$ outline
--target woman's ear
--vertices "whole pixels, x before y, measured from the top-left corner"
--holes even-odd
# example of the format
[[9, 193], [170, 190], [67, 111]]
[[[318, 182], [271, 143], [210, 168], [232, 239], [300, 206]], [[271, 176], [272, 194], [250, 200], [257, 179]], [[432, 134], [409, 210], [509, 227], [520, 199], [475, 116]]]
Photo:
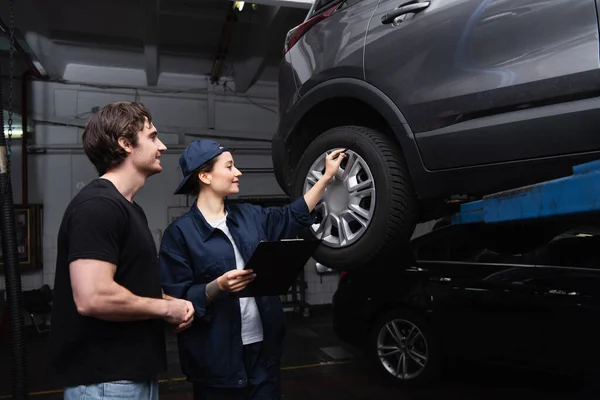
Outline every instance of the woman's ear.
[[211, 178], [210, 173], [206, 172], [200, 172], [198, 175], [198, 179], [203, 183], [207, 185], [209, 185], [211, 181]]

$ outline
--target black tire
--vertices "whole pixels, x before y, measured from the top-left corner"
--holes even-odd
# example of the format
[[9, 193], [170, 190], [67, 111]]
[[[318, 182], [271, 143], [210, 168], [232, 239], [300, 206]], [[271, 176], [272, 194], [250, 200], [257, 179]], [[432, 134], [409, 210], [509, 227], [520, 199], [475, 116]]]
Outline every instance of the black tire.
[[[369, 260], [391, 252], [398, 253], [406, 248], [413, 233], [418, 219], [418, 204], [402, 152], [398, 145], [380, 132], [368, 128], [356, 126], [343, 126], [333, 128], [323, 133], [309, 145], [303, 154], [295, 171], [292, 188], [294, 198], [304, 195], [304, 184], [311, 165], [325, 152], [342, 147], [351, 150], [363, 159], [368, 166], [373, 177], [376, 199], [371, 221], [360, 238], [345, 247], [332, 247], [325, 244], [320, 245], [314, 255], [315, 260], [332, 269], [349, 271], [356, 270], [366, 265]], [[304, 237], [314, 237], [308, 228], [304, 233]]]
[[[370, 333], [367, 346], [367, 357], [383, 378], [397, 385], [409, 387], [421, 387], [438, 380], [442, 371], [444, 358], [442, 348], [437, 336], [425, 318], [417, 312], [409, 309], [398, 309], [386, 313], [378, 319]], [[415, 332], [420, 333], [411, 348], [410, 355], [407, 359], [408, 370], [414, 374], [406, 377], [395, 376], [388, 368], [395, 369], [399, 366], [398, 360], [406, 355], [396, 354], [385, 358], [387, 369], [380, 357], [379, 343], [383, 340], [386, 345], [395, 343], [386, 326], [396, 320], [396, 327], [405, 335], [410, 329], [411, 325], [417, 328]], [[415, 355], [426, 355], [426, 362]], [[419, 366], [414, 360], [419, 359], [425, 365]], [[380, 352], [390, 351], [388, 348]]]

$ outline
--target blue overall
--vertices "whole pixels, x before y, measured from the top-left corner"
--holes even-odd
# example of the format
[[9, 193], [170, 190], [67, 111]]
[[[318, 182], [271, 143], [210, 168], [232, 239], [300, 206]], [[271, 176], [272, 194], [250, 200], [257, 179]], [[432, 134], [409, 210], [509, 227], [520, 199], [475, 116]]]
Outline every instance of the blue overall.
[[[241, 315], [238, 297], [224, 291], [207, 307], [205, 299], [205, 285], [228, 271], [237, 268], [232, 244], [224, 233], [208, 224], [194, 202], [189, 211], [169, 225], [164, 233], [159, 253], [162, 287], [165, 293], [174, 297], [187, 299], [193, 303], [195, 311], [195, 319], [191, 327], [178, 334], [179, 357], [183, 372], [189, 380], [204, 387], [223, 388], [246, 388], [266, 380], [274, 382], [278, 392], [280, 363], [285, 326], [284, 315], [280, 298], [276, 296], [257, 297], [256, 301], [263, 326], [263, 340], [261, 344], [258, 376], [248, 376], [245, 366], [245, 354], [241, 338]], [[250, 204], [226, 205], [228, 229], [246, 263], [261, 240], [273, 241], [295, 237], [303, 227], [310, 225], [313, 220], [303, 197], [281, 208], [266, 208]]]

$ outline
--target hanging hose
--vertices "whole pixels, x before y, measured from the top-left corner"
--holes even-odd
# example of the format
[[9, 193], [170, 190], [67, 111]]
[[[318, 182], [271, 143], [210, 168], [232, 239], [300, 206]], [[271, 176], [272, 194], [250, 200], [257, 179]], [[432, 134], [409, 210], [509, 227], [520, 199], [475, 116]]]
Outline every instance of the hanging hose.
[[7, 304], [9, 320], [9, 329], [11, 341], [12, 369], [12, 399], [27, 399], [27, 379], [26, 341], [24, 329], [22, 289], [19, 269], [12, 188], [10, 174], [10, 142], [12, 138], [12, 111], [14, 39], [14, 15], [13, 10], [14, 0], [9, 0], [10, 12], [10, 33], [9, 38], [10, 44], [9, 49], [10, 55], [9, 96], [9, 116], [8, 143], [4, 131], [4, 110], [2, 82], [0, 77], [0, 127], [0, 187], [0, 210], [2, 246], [7, 296]]
[[[22, 310], [22, 302], [21, 280], [17, 256], [17, 247], [11, 182], [5, 135], [3, 129], [0, 138], [0, 209], [2, 246], [5, 275], [5, 284], [7, 292], [7, 304], [9, 320], [9, 330], [11, 340], [13, 399], [27, 399], [27, 376], [26, 343]], [[0, 115], [0, 124], [4, 122], [2, 113]]]

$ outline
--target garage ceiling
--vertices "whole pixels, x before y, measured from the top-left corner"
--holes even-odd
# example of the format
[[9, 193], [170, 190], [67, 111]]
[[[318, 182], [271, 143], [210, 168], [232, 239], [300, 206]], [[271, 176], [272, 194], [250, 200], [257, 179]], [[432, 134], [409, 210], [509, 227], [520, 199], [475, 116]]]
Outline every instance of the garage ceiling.
[[[235, 9], [231, 0], [105, 0], [99, 1], [63, 0], [17, 0], [15, 4], [15, 25], [23, 47], [31, 52], [50, 79], [60, 81], [105, 82], [107, 68], [129, 77], [133, 85], [160, 86], [161, 80], [170, 75], [210, 76], [215, 81], [224, 76], [233, 77], [236, 92], [245, 92], [258, 78], [275, 81], [286, 32], [304, 20], [311, 0], [257, 0], [260, 4], [245, 3], [241, 11]], [[0, 16], [5, 24], [9, 23], [8, 0], [0, 0]], [[23, 63], [18, 66], [16, 74], [28, 67]], [[0, 45], [0, 50], [7, 47], [5, 42]], [[6, 75], [7, 71], [4, 67], [1, 72]]]

